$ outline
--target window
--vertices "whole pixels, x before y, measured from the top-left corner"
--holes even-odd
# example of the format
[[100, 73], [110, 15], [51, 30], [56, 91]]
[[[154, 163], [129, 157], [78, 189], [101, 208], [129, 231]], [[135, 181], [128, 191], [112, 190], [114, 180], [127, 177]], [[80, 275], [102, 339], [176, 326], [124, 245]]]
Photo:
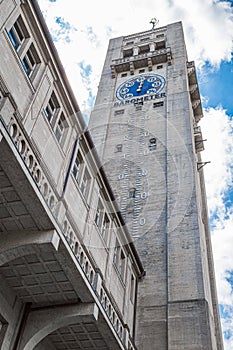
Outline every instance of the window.
[[140, 41], [143, 42], [141, 41], [146, 41], [150, 40], [150, 37], [143, 37], [145, 38], [141, 38]]
[[59, 144], [62, 146], [64, 145], [65, 136], [66, 136], [68, 128], [68, 123], [65, 117], [65, 115], [62, 111], [60, 107], [60, 105], [54, 91], [52, 93], [45, 108], [44, 109], [44, 113], [54, 132], [56, 138]]
[[160, 41], [156, 43], [156, 49], [164, 49], [165, 47], [165, 41]]
[[123, 148], [122, 144], [118, 144], [117, 146], [116, 144], [116, 152], [122, 152], [122, 148]]
[[149, 149], [151, 150], [155, 150], [157, 146], [157, 143], [156, 138], [151, 138], [149, 141]]
[[116, 239], [115, 247], [114, 252], [113, 262], [117, 269], [122, 279], [123, 281], [124, 279], [125, 274], [125, 270], [126, 262], [125, 255], [120, 245], [119, 244], [118, 240]]
[[148, 45], [143, 45], [145, 46], [140, 46], [139, 49], [139, 54], [147, 53], [150, 52], [150, 46]]
[[132, 303], [134, 303], [135, 295], [135, 278], [133, 274], [131, 275], [130, 288], [130, 299]]
[[123, 51], [123, 56], [124, 58], [133, 56], [133, 49], [128, 49]]
[[124, 114], [124, 109], [120, 109], [122, 110], [117, 110], [114, 112], [114, 116], [120, 115]]
[[104, 240], [107, 241], [109, 227], [110, 225], [110, 221], [107, 215], [108, 214], [104, 214], [103, 224], [102, 225], [101, 230], [101, 234]]
[[156, 38], [160, 38], [164, 37], [164, 34], [160, 34], [156, 35]]
[[48, 104], [44, 110], [45, 114], [47, 118], [50, 123], [53, 121], [54, 117], [58, 111], [59, 109], [59, 105], [56, 97], [54, 92], [53, 92], [48, 102]]
[[80, 182], [80, 189], [84, 197], [87, 198], [89, 190], [90, 180], [91, 178], [89, 173], [87, 169], [85, 169], [84, 172], [83, 176]]
[[84, 197], [87, 199], [89, 192], [91, 181], [91, 177], [86, 165], [84, 161], [80, 151], [79, 150], [74, 163], [72, 172], [74, 177], [76, 181], [79, 185], [80, 190]]
[[55, 135], [59, 143], [61, 144], [65, 135], [65, 132], [68, 126], [67, 122], [63, 113], [61, 113], [61, 115], [57, 123], [55, 130]]
[[130, 41], [125, 44], [126, 45], [130, 45], [134, 44], [134, 41]]
[[79, 151], [78, 152], [78, 153], [74, 163], [73, 170], [73, 174], [77, 182], [79, 182], [80, 178], [80, 172], [81, 174], [80, 170], [83, 166], [83, 160], [81, 155]]
[[153, 103], [153, 108], [155, 108], [160, 107], [164, 105], [163, 101], [161, 101]]
[[37, 65], [38, 64], [40, 63], [39, 58], [35, 49], [34, 45], [32, 43], [22, 60], [23, 67], [26, 73], [29, 77], [31, 77], [33, 72], [34, 72]]
[[104, 209], [102, 204], [100, 200], [99, 199], [98, 204], [95, 216], [95, 223], [98, 227], [100, 231], [100, 233], [103, 239], [104, 239], [106, 243], [108, 238], [108, 233], [110, 225], [110, 220], [106, 212], [104, 212]]
[[120, 274], [122, 278], [123, 279], [124, 279], [125, 267], [125, 256], [122, 250], [121, 250], [120, 254], [119, 265], [118, 269]]
[[145, 69], [141, 69], [140, 68], [139, 73], [144, 73], [145, 71]]
[[10, 39], [14, 47], [18, 52], [20, 48], [21, 48], [24, 42], [28, 37], [29, 39], [29, 35], [24, 24], [21, 16], [19, 16], [17, 20], [12, 27], [8, 33]]
[[158, 64], [157, 69], [162, 69], [163, 67], [163, 65], [159, 65]]
[[113, 261], [116, 266], [118, 266], [119, 258], [120, 248], [118, 240], [116, 238], [116, 241], [115, 245], [114, 254]]
[[99, 199], [96, 211], [95, 220], [96, 225], [99, 227], [101, 226], [102, 219], [103, 213], [103, 207], [101, 202]]
[[25, 72], [29, 78], [32, 78], [33, 74], [36, 70], [36, 69], [40, 62], [39, 56], [32, 41], [32, 39], [29, 34], [23, 21], [21, 16], [20, 15], [8, 33], [10, 39], [15, 49], [18, 53], [23, 67]]
[[121, 77], [126, 77], [127, 75], [127, 73], [123, 73], [122, 72]]
[[129, 198], [135, 198], [136, 194], [136, 189], [135, 188], [131, 188], [129, 191]]

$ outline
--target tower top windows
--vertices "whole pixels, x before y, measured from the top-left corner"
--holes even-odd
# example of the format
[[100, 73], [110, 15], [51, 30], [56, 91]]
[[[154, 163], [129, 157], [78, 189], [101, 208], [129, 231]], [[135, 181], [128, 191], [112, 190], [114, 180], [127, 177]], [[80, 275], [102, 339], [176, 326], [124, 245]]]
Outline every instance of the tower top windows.
[[131, 45], [135, 44], [134, 43], [134, 41], [130, 41], [125, 43], [126, 46]]
[[163, 38], [164, 36], [164, 34], [162, 32], [161, 34], [157, 34], [156, 37], [157, 38]]
[[132, 49], [127, 49], [123, 51], [123, 56], [124, 58], [133, 56], [133, 49], [131, 48]]
[[140, 39], [141, 42], [150, 40], [150, 37], [145, 37], [143, 38]]
[[160, 49], [164, 49], [165, 47], [165, 41], [164, 40], [162, 41], [156, 42], [156, 50]]
[[139, 53], [140, 54], [146, 53], [150, 52], [150, 47], [148, 43], [147, 45], [139, 46], [139, 51], [138, 49]]

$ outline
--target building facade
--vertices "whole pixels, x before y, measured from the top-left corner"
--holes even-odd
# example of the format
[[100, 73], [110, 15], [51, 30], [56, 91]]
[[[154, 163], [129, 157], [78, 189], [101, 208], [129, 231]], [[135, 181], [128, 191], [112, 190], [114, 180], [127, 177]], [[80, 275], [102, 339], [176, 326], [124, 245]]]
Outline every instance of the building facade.
[[44, 350], [69, 349], [134, 350], [136, 297], [138, 281], [145, 272], [118, 207], [86, 126], [36, 1], [32, 0], [1, 0], [0, 8], [0, 192], [0, 348], [4, 350], [25, 350], [33, 349]]
[[135, 343], [140, 350], [202, 350], [219, 350], [223, 349], [211, 246], [203, 171], [203, 165], [200, 153], [205, 147], [199, 123], [203, 115], [194, 62], [188, 62], [182, 26], [180, 22], [163, 27], [110, 40], [98, 90], [95, 106], [90, 118], [89, 129], [98, 153], [133, 241], [145, 268], [145, 275], [138, 284]]

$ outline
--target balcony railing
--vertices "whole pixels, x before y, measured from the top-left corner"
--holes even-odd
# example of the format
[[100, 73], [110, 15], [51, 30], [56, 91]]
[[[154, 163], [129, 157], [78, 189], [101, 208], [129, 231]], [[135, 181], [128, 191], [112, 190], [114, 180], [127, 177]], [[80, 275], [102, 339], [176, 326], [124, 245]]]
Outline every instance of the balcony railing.
[[112, 72], [112, 77], [115, 77], [115, 73], [117, 73], [125, 71], [132, 71], [135, 67], [135, 69], [140, 67], [140, 68], [148, 66], [151, 66], [151, 64], [155, 64], [164, 62], [168, 61], [169, 63], [171, 60], [171, 49], [169, 46], [168, 48], [160, 49], [156, 50], [152, 52], [144, 53], [129, 57], [121, 58], [112, 60], [111, 68]]
[[202, 135], [201, 129], [200, 126], [194, 126], [194, 131], [195, 147], [196, 151], [199, 152], [204, 150], [204, 141], [205, 141], [207, 140], [203, 140]]
[[67, 215], [62, 222], [58, 222], [58, 206], [59, 202], [58, 195], [53, 189], [48, 178], [48, 176], [39, 161], [32, 147], [29, 143], [25, 135], [16, 118], [17, 117], [12, 117], [7, 127], [1, 116], [0, 117], [0, 121], [10, 136], [18, 152], [22, 158], [28, 170], [44, 199], [47, 204], [48, 208], [57, 222], [77, 261], [86, 276], [86, 281], [91, 287], [100, 303], [99, 306], [102, 306], [102, 309], [113, 327], [115, 334], [120, 340], [125, 349], [136, 350], [136, 349], [133, 343], [130, 339], [128, 328], [122, 320], [122, 317], [119, 310], [114, 302], [109, 295], [98, 269], [90, 259], [85, 248], [78, 237], [75, 233], [75, 229]]
[[203, 113], [202, 109], [200, 93], [199, 91], [197, 78], [196, 73], [196, 71], [194, 61], [190, 61], [192, 62], [187, 62], [187, 69], [189, 85], [189, 89], [192, 106], [195, 119], [196, 123], [197, 122], [203, 117]]

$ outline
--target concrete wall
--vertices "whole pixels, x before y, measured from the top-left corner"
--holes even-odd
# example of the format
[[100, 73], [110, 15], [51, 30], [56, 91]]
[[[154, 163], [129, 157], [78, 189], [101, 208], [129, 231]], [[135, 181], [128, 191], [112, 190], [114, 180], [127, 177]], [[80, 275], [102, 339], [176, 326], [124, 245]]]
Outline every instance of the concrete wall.
[[[114, 39], [110, 42], [100, 81], [96, 104], [91, 116], [89, 127], [106, 171], [116, 194], [121, 209], [145, 267], [146, 275], [139, 284], [138, 298], [136, 340], [139, 348], [147, 350], [153, 345], [153, 349], [222, 349], [218, 311], [212, 306], [217, 304], [213, 275], [209, 238], [207, 243], [208, 229], [203, 225], [201, 214], [206, 207], [202, 200], [205, 196], [201, 188], [197, 166], [198, 158], [195, 151], [193, 125], [196, 123], [190, 98], [186, 51], [181, 23], [176, 23], [157, 30]], [[130, 75], [129, 68], [123, 67], [121, 73], [118, 65], [114, 67], [114, 74], [109, 67], [114, 64], [114, 60], [121, 59], [125, 48], [139, 46], [141, 38], [150, 37], [149, 42], [158, 42], [156, 34], [164, 34], [167, 49], [171, 49], [172, 60], [153, 65], [151, 71], [148, 64], [144, 64], [145, 72], [151, 72], [164, 76], [166, 83], [162, 91], [163, 97], [152, 100], [145, 100], [140, 110], [132, 103], [120, 103], [116, 96], [116, 91], [122, 82], [141, 73], [140, 68], [134, 68]], [[156, 150], [150, 151], [148, 147], [150, 137], [155, 137], [157, 141]], [[128, 198], [129, 187], [136, 187], [136, 197], [134, 201]], [[163, 106], [153, 109], [153, 102], [163, 101]], [[123, 144], [122, 152], [118, 153], [115, 149], [117, 144]], [[139, 58], [135, 56], [128, 59], [136, 62]]]

